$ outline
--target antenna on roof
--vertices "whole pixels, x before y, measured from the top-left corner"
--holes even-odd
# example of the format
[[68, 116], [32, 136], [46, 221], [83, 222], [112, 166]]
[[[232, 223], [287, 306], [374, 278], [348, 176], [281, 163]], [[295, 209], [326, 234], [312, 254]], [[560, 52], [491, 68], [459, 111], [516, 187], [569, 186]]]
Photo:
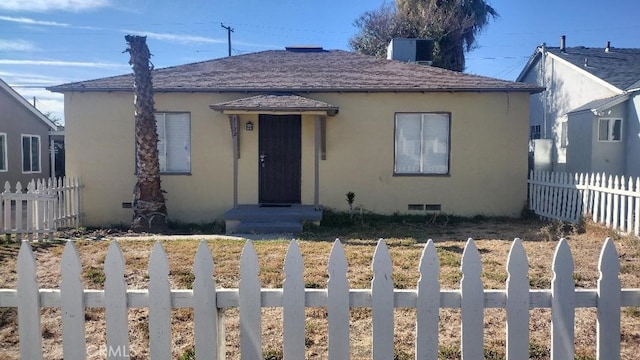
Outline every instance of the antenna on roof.
[[231, 54], [231, 33], [235, 30], [229, 26], [224, 26], [223, 23], [221, 23], [221, 27], [227, 30], [228, 36], [228, 55], [230, 58]]

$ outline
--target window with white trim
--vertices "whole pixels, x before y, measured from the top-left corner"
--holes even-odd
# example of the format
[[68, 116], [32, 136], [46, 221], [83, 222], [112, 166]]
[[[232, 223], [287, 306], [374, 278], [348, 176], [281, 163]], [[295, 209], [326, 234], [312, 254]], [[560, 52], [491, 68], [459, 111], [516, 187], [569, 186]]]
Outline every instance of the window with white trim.
[[405, 175], [440, 175], [449, 173], [450, 133], [450, 114], [446, 113], [397, 113], [395, 117], [395, 147], [394, 174]]
[[22, 165], [23, 173], [41, 173], [40, 163], [41, 164], [40, 157], [41, 153], [40, 148], [40, 136], [36, 135], [22, 134]]
[[191, 148], [190, 139], [190, 113], [155, 113], [158, 137], [158, 150], [160, 167], [160, 171], [164, 173], [189, 173], [191, 170], [191, 159], [190, 152]]
[[8, 166], [7, 145], [7, 134], [5, 133], [0, 133], [0, 172], [4, 172], [8, 171]]
[[604, 142], [608, 141], [613, 142], [621, 141], [622, 137], [622, 118], [600, 118], [598, 125], [598, 141], [602, 141]]
[[541, 137], [541, 125], [532, 125], [530, 128], [530, 139], [540, 139]]
[[560, 145], [561, 148], [566, 148], [568, 145], [568, 121], [567, 123], [566, 121], [561, 123]]

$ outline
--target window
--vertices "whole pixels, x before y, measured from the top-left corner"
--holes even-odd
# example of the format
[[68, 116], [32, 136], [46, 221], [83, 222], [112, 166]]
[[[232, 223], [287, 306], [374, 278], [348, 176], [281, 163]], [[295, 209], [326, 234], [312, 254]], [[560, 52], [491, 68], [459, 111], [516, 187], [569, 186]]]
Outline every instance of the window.
[[22, 153], [23, 173], [38, 173], [41, 171], [40, 166], [40, 137], [37, 135], [22, 135]]
[[395, 153], [394, 174], [449, 174], [449, 168], [450, 114], [446, 113], [398, 113], [395, 119]]
[[190, 144], [190, 113], [156, 113], [156, 117], [158, 138], [158, 150], [160, 167], [160, 171], [164, 173], [188, 173], [191, 171]]
[[568, 145], [568, 121], [567, 123], [566, 121], [561, 123], [560, 145], [561, 148], [566, 148]]
[[0, 172], [4, 172], [8, 171], [7, 156], [7, 134], [5, 133], [0, 133]]
[[530, 139], [540, 139], [541, 137], [541, 125], [534, 125], [530, 127]]
[[621, 141], [622, 129], [622, 119], [618, 118], [599, 118], [598, 135], [598, 141]]

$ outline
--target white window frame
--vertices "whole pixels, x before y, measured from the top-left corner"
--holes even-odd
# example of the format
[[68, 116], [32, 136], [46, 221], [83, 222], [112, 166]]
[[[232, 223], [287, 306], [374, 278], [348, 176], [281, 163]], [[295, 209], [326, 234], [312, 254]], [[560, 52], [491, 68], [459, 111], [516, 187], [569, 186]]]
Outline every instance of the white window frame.
[[[40, 135], [28, 134], [22, 134], [20, 143], [22, 156], [22, 173], [25, 174], [42, 173], [42, 161], [41, 157], [42, 149], [42, 144]], [[33, 159], [34, 159], [32, 151], [33, 144], [33, 139], [37, 139], [38, 143], [37, 156], [38, 166], [38, 170], [33, 170]], [[24, 141], [27, 137], [29, 140], [29, 168], [25, 170], [25, 160]]]
[[[191, 174], [191, 114], [188, 112], [156, 112], [155, 115], [156, 123], [156, 127], [158, 135], [158, 155], [161, 174]], [[167, 153], [170, 146], [166, 137], [167, 131], [167, 115], [181, 115], [187, 117], [186, 134], [187, 135], [186, 142], [182, 147], [186, 151], [185, 160], [188, 164], [188, 168], [175, 169], [171, 169], [171, 164], [169, 164], [171, 156]]]
[[[451, 113], [447, 112], [414, 112], [412, 113], [396, 113], [394, 121], [394, 175], [403, 176], [448, 176], [450, 172], [451, 136]], [[404, 138], [401, 133], [399, 124], [403, 119], [404, 116], [420, 117], [420, 137], [419, 141], [413, 140], [414, 144], [410, 144], [408, 139]], [[428, 131], [426, 122], [441, 119], [446, 121], [446, 139], [441, 139], [437, 138], [428, 145], [433, 148], [433, 151], [427, 151], [425, 141], [425, 131]], [[400, 168], [402, 162], [410, 161], [413, 160], [417, 161], [417, 171], [409, 171]], [[427, 166], [428, 159], [425, 159], [425, 155], [430, 154], [439, 157], [440, 163], [437, 159], [432, 166]]]
[[[597, 137], [598, 142], [621, 142], [623, 137], [623, 118], [598, 118]], [[607, 134], [606, 139], [602, 139], [600, 132], [601, 124], [603, 121], [607, 121]], [[615, 123], [619, 120], [619, 139], [613, 139], [614, 135]]]
[[560, 148], [567, 148], [569, 143], [568, 132], [568, 121], [565, 121], [560, 123]]
[[530, 138], [531, 140], [536, 139], [540, 139], [541, 137], [541, 125], [534, 125], [530, 126]]
[[[0, 160], [2, 160], [0, 163], [0, 172], [8, 172], [8, 156], [7, 133], [0, 133], [0, 139], [2, 139], [1, 143], [0, 144]], [[1, 166], [4, 165], [4, 167]]]

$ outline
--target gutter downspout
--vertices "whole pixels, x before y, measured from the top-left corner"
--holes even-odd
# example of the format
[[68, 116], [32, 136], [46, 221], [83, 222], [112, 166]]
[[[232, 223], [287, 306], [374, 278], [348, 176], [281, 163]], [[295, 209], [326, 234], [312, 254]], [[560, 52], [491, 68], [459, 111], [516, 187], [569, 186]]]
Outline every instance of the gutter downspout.
[[542, 85], [545, 89], [543, 93], [544, 94], [543, 99], [543, 138], [547, 140], [547, 109], [548, 91], [546, 87], [546, 43], [542, 43], [540, 48], [541, 54], [541, 69]]

